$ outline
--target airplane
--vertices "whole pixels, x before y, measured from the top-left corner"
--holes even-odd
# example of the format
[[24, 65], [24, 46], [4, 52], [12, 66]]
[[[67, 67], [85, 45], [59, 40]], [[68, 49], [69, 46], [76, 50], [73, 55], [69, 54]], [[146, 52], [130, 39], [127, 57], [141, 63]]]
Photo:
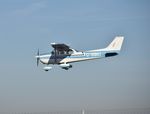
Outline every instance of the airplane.
[[48, 66], [49, 64], [58, 65], [63, 69], [67, 70], [73, 67], [72, 66], [70, 63], [83, 61], [99, 59], [103, 58], [112, 57], [118, 55], [121, 49], [123, 43], [124, 37], [122, 36], [116, 36], [112, 42], [105, 48], [101, 49], [90, 50], [86, 51], [78, 51], [63, 43], [51, 43], [51, 46], [54, 48], [52, 52], [48, 54], [40, 54], [38, 48], [37, 56], [35, 56], [37, 60], [37, 67], [39, 64], [39, 60], [42, 63], [48, 65], [43, 68], [46, 71], [48, 71], [52, 69], [52, 67]]

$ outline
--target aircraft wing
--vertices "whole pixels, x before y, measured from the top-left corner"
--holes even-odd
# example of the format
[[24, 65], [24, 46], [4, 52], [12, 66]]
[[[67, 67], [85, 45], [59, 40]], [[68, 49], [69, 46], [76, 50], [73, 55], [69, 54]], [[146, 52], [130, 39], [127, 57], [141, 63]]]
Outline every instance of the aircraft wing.
[[71, 48], [67, 45], [62, 43], [63, 44], [59, 43], [51, 43], [51, 46], [55, 49], [59, 51], [69, 51], [70, 49]]

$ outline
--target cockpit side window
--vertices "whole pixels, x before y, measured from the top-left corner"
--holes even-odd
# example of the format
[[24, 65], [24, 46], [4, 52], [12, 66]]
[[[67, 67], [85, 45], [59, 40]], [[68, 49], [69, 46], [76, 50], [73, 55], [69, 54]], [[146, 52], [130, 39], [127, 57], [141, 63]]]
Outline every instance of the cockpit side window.
[[60, 53], [58, 54], [63, 55], [64, 53], [64, 51], [60, 51]]

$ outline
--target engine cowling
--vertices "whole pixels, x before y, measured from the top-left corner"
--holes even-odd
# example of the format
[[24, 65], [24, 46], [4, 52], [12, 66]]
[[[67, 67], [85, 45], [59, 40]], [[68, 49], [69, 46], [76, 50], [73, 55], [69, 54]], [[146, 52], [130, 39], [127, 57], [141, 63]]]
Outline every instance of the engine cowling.
[[72, 68], [72, 65], [64, 63], [65, 64], [60, 64], [60, 66], [62, 69], [69, 70], [67, 69]]
[[42, 68], [46, 71], [48, 71], [52, 69], [52, 67], [47, 67], [49, 66]]

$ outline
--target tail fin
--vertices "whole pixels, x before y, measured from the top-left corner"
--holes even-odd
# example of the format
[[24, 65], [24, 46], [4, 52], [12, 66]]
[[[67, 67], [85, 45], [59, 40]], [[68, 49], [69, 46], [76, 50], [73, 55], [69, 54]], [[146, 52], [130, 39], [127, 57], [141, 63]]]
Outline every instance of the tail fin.
[[111, 50], [119, 50], [117, 51], [121, 50], [122, 45], [124, 38], [123, 36], [116, 36], [118, 37], [114, 37], [116, 38], [110, 43], [106, 49]]

